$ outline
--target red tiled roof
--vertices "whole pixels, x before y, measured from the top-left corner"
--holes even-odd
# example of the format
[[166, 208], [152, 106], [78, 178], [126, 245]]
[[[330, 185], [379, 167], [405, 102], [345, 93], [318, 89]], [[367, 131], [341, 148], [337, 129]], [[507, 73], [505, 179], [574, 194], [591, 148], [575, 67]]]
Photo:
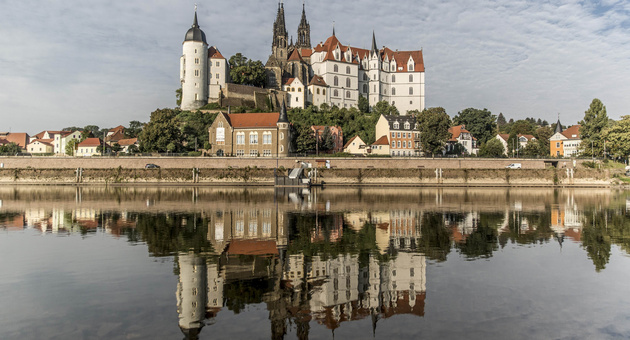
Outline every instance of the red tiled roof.
[[41, 144], [47, 145], [49, 146], [53, 146], [53, 139], [36, 139], [29, 143], [29, 145], [33, 143], [38, 142]]
[[[580, 139], [581, 137], [579, 131], [581, 125], [574, 125], [566, 129], [562, 132], [560, 133], [563, 135], [567, 138], [570, 139]], [[575, 138], [574, 136], [575, 134]]]
[[372, 145], [389, 145], [388, 137], [385, 135], [384, 135], [374, 142]]
[[291, 83], [296, 79], [294, 78], [290, 78], [286, 80], [284, 84], [285, 85], [291, 85]]
[[108, 131], [108, 132], [115, 133], [119, 131], [122, 132], [124, 132], [124, 126], [120, 125], [118, 126], [113, 128]]
[[86, 147], [99, 146], [103, 144], [103, 141], [99, 138], [88, 138], [86, 139], [77, 146], [80, 147]]
[[0, 145], [5, 145], [10, 143], [12, 142], [7, 141], [9, 140], [3, 139], [0, 138]]
[[248, 113], [230, 114], [226, 114], [231, 126], [235, 128], [249, 128], [272, 127], [276, 127], [279, 117], [279, 113]]
[[309, 85], [314, 85], [326, 87], [327, 85], [323, 78], [324, 77], [322, 77], [318, 75], [314, 75]]
[[242, 240], [238, 239], [236, 240], [232, 240], [229, 245], [227, 251], [229, 254], [250, 255], [259, 255], [274, 254], [278, 254], [277, 246], [275, 241], [271, 240], [267, 241], [253, 240]]
[[304, 57], [310, 57], [312, 54], [312, 49], [304, 48], [300, 50], [301, 56]]
[[5, 138], [7, 141], [15, 143], [23, 149], [25, 149], [29, 141], [29, 135], [26, 133], [9, 133]]
[[225, 58], [219, 51], [215, 46], [211, 46], [208, 50], [208, 57], [210, 58], [221, 59], [225, 59]]
[[122, 139], [118, 141], [118, 145], [123, 146], [127, 146], [132, 145], [137, 143], [137, 138], [132, 138], [130, 139]]
[[303, 61], [303, 60], [299, 53], [297, 49], [295, 49], [291, 54], [288, 60], [289, 61]]
[[465, 129], [463, 125], [458, 125], [460, 126], [454, 126], [449, 128], [448, 130], [452, 135], [451, 141], [456, 140], [461, 134], [462, 133], [471, 133]]
[[498, 134], [498, 136], [499, 136], [505, 141], [507, 141], [509, 138], [509, 134]]

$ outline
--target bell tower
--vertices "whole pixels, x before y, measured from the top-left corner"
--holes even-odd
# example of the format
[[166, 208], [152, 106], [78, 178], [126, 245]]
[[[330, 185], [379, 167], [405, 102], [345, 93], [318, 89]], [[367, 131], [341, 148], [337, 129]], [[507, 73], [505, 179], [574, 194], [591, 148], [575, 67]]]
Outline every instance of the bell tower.
[[305, 9], [305, 5], [303, 2], [303, 8], [302, 15], [300, 23], [298, 27], [297, 36], [297, 41], [296, 48], [300, 49], [305, 48], [311, 49], [310, 30], [310, 25], [306, 18]]
[[288, 33], [286, 29], [284, 9], [282, 1], [278, 5], [278, 10], [277, 17], [274, 23], [273, 28], [272, 54], [278, 61], [282, 62], [286, 62], [288, 58]]

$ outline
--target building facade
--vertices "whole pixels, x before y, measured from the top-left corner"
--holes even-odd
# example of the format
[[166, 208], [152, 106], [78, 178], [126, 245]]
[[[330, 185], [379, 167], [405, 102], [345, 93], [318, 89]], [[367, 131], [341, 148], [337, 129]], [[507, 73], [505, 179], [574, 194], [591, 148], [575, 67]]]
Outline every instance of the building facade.
[[285, 157], [289, 155], [291, 143], [291, 134], [285, 105], [283, 102], [280, 113], [244, 113], [240, 114], [220, 113], [209, 129], [209, 136], [213, 154], [220, 156], [257, 157]]
[[456, 144], [461, 144], [465, 149], [467, 154], [472, 155], [476, 155], [479, 150], [477, 143], [477, 139], [467, 130], [466, 130], [464, 125], [457, 126], [449, 127], [448, 132], [451, 133], [451, 137], [448, 141], [446, 146], [448, 151], [453, 150]]
[[392, 116], [381, 115], [376, 125], [376, 138], [378, 142], [384, 135], [388, 138], [390, 145], [389, 151], [391, 156], [420, 156], [420, 139], [417, 122], [413, 116]]
[[574, 125], [564, 130], [563, 130], [559, 120], [558, 121], [554, 135], [550, 139], [550, 156], [555, 157], [573, 157], [578, 156], [581, 142], [581, 137], [579, 131], [581, 125]]

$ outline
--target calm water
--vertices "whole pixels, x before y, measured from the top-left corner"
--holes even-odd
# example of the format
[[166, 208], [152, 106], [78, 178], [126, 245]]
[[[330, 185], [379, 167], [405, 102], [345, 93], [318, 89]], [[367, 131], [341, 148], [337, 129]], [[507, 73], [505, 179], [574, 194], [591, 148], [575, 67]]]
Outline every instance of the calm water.
[[630, 193], [597, 189], [548, 190], [544, 189], [326, 189], [321, 191], [292, 193], [256, 188], [84, 188], [40, 186], [4, 187], [0, 188], [0, 339], [335, 339], [624, 339], [630, 336]]

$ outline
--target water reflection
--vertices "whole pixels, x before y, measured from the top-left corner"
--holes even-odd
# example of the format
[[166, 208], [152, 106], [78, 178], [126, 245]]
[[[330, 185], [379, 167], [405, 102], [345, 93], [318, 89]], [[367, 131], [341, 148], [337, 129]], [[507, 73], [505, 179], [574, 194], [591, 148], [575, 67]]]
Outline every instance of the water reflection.
[[604, 190], [568, 190], [398, 189], [328, 190], [313, 192], [275, 192], [269, 189], [145, 188], [108, 188], [2, 187], [0, 191], [0, 227], [8, 231], [34, 228], [47, 235], [106, 233], [133, 243], [144, 243], [153, 257], [173, 257], [178, 280], [176, 294], [179, 327], [187, 338], [196, 339], [204, 327], [215, 324], [219, 313], [241, 313], [248, 305], [265, 304], [272, 338], [279, 339], [293, 331], [300, 338], [307, 338], [314, 322], [334, 332], [344, 322], [369, 319], [375, 333], [380, 320], [399, 315], [424, 317], [427, 292], [427, 263], [446, 261], [454, 253], [469, 260], [487, 259], [509, 244], [529, 245], [555, 242], [560, 251], [566, 241], [580, 243], [597, 272], [606, 269], [614, 244], [628, 254], [630, 243], [629, 193]]

